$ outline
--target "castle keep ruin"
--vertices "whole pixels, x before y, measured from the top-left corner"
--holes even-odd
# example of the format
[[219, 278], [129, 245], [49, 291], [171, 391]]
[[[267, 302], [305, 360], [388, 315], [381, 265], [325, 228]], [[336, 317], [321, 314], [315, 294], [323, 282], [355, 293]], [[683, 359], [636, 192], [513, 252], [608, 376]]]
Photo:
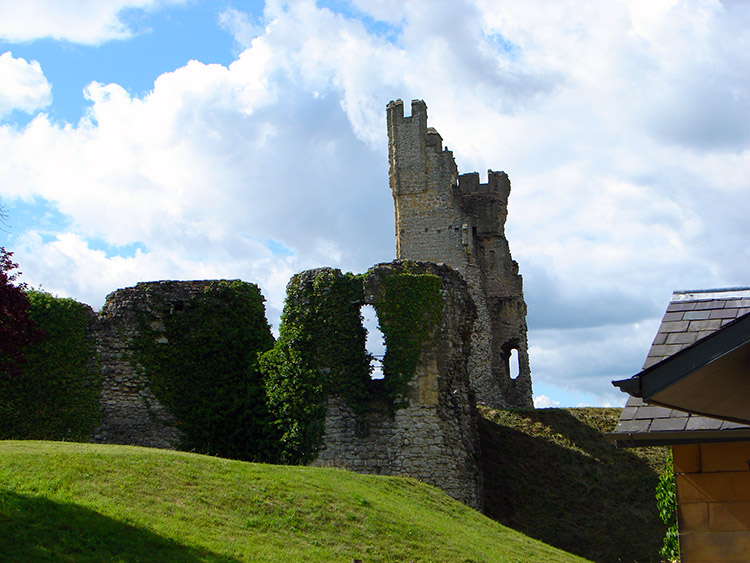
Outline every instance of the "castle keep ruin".
[[[167, 448], [186, 447], [185, 412], [177, 410], [176, 396], [164, 395], [164, 388], [199, 381], [219, 389], [228, 389], [217, 374], [203, 368], [220, 366], [219, 359], [248, 346], [222, 343], [202, 352], [211, 332], [224, 334], [239, 302], [212, 293], [210, 304], [196, 317], [191, 317], [212, 289], [243, 283], [258, 308], [258, 326], [267, 332], [267, 345], [259, 346], [249, 361], [260, 383], [244, 398], [258, 402], [251, 418], [264, 421], [261, 411], [273, 419], [275, 431], [259, 437], [277, 441], [282, 461], [342, 467], [365, 473], [412, 476], [440, 488], [473, 508], [482, 508], [482, 477], [475, 405], [480, 402], [495, 408], [532, 406], [522, 279], [504, 234], [510, 183], [505, 173], [489, 171], [488, 184], [480, 184], [478, 173], [459, 174], [451, 151], [443, 148], [441, 136], [427, 125], [426, 105], [421, 101], [412, 101], [411, 117], [405, 117], [401, 100], [387, 105], [391, 189], [394, 198], [397, 259], [354, 276], [326, 267], [299, 273], [289, 282], [279, 338], [273, 343], [257, 286], [236, 280], [147, 282], [111, 293], [99, 316], [93, 316], [89, 334], [96, 346], [96, 363], [101, 382], [101, 423], [91, 437], [91, 441]], [[360, 309], [367, 304], [375, 308], [386, 343], [382, 380], [372, 379]], [[204, 421], [214, 437], [233, 433], [239, 419], [203, 390], [200, 399], [229, 413], [229, 426], [218, 427], [214, 419]], [[195, 328], [194, 348], [201, 348], [201, 356], [186, 363], [179, 337]], [[172, 350], [181, 369], [172, 374], [165, 366]], [[232, 325], [250, 331], [246, 317]], [[249, 442], [242, 442], [241, 451], [247, 454]]]
[[435, 129], [427, 127], [427, 105], [419, 99], [411, 102], [411, 117], [404, 117], [404, 105], [400, 99], [387, 105], [387, 121], [389, 141], [390, 181], [395, 210], [396, 258], [448, 264], [460, 272], [466, 280], [478, 313], [471, 342], [469, 370], [473, 390], [478, 401], [494, 408], [533, 406], [527, 341], [526, 308], [518, 265], [511, 257], [508, 242], [504, 234], [510, 183], [506, 173], [488, 171], [488, 184], [480, 184], [478, 172], [459, 175], [452, 152], [442, 146], [442, 138]]

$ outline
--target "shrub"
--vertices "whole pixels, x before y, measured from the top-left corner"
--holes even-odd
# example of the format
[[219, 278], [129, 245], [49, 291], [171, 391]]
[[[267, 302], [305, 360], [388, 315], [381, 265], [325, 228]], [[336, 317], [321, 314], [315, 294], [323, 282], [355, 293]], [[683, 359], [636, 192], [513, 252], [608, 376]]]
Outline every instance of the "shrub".
[[24, 346], [23, 351], [26, 360], [16, 377], [0, 379], [0, 437], [22, 439], [71, 440], [87, 440], [100, 420], [99, 395], [101, 382], [91, 363], [94, 350], [87, 333], [91, 311], [87, 306], [69, 298], [58, 298], [44, 292], [31, 290], [25, 295], [29, 301], [29, 316], [44, 333], [42, 341]]
[[[18, 374], [24, 361], [23, 348], [29, 344], [38, 341], [42, 335], [29, 315], [30, 302], [25, 292], [25, 284], [15, 284], [19, 273], [14, 271], [18, 266], [12, 259], [12, 253], [0, 246], [0, 377], [10, 378]], [[0, 208], [0, 219], [2, 219], [2, 208]]]

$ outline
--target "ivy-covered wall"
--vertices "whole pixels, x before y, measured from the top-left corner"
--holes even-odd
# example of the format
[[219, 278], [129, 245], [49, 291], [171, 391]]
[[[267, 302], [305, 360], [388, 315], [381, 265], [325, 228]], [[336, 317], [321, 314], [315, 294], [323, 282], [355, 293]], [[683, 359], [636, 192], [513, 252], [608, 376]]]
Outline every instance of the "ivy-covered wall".
[[335, 269], [323, 268], [307, 271], [293, 276], [287, 286], [287, 295], [279, 329], [279, 337], [273, 349], [261, 357], [261, 366], [264, 374], [270, 409], [274, 416], [281, 435], [282, 460], [291, 463], [305, 463], [313, 459], [321, 442], [325, 412], [325, 398], [333, 393], [345, 400], [360, 419], [365, 416], [369, 407], [370, 385], [370, 358], [365, 349], [366, 332], [362, 324], [360, 309], [363, 302], [363, 290], [361, 277]]
[[17, 377], [0, 377], [0, 439], [87, 440], [100, 419], [99, 398], [101, 383], [95, 368], [96, 360], [93, 343], [87, 330], [95, 313], [88, 307], [72, 299], [55, 297], [45, 292], [33, 290], [26, 292], [31, 304], [29, 312], [31, 318], [44, 333], [42, 341], [27, 346], [24, 351], [26, 361]]
[[[476, 312], [464, 280], [450, 267], [409, 261], [376, 265], [362, 276], [327, 268], [305, 271], [293, 277], [287, 287], [287, 296], [278, 338], [273, 349], [261, 357], [271, 412], [282, 434], [282, 459], [287, 462], [338, 466], [362, 472], [412, 476], [438, 486], [456, 498], [478, 508], [480, 501], [481, 480], [477, 463], [478, 445], [475, 413], [466, 366], [469, 339]], [[360, 309], [365, 304], [374, 305], [386, 346], [382, 380], [372, 380]]]
[[436, 342], [444, 308], [440, 277], [432, 273], [421, 273], [413, 261], [405, 261], [403, 271], [396, 272], [392, 271], [383, 277], [377, 276], [375, 269], [369, 271], [365, 276], [373, 290], [373, 304], [378, 315], [379, 325], [385, 341], [386, 351], [383, 361], [384, 384], [387, 402], [394, 407], [407, 406], [405, 401], [409, 383], [414, 376], [424, 345]]
[[140, 314], [140, 333], [135, 342], [135, 361], [145, 370], [152, 392], [174, 417], [176, 426], [181, 432], [180, 448], [230, 458], [260, 461], [274, 461], [277, 457], [277, 437], [266, 406], [265, 390], [258, 367], [258, 355], [272, 348], [273, 338], [265, 315], [264, 300], [257, 285], [237, 280], [220, 280], [212, 282], [189, 300], [178, 305], [165, 301]]
[[372, 304], [378, 313], [379, 323], [386, 345], [383, 381], [372, 381], [375, 400], [366, 415], [366, 432], [361, 432], [362, 424], [348, 403], [336, 394], [326, 397], [323, 435], [313, 465], [331, 465], [367, 473], [410, 476], [441, 488], [450, 495], [473, 507], [481, 508], [481, 484], [476, 413], [467, 370], [469, 344], [476, 311], [465, 281], [458, 272], [445, 265], [407, 261], [395, 261], [377, 265], [362, 276], [365, 303]]
[[[406, 405], [407, 387], [415, 372], [423, 344], [434, 339], [440, 322], [443, 304], [439, 276], [409, 270], [415, 263], [405, 263], [405, 270], [378, 279], [367, 301], [364, 290], [375, 278], [373, 272], [357, 275], [330, 268], [309, 270], [296, 275], [289, 281], [279, 337], [273, 349], [264, 355], [261, 360], [271, 410], [281, 433], [282, 457], [286, 462], [305, 463], [313, 460], [322, 443], [327, 397], [335, 396], [343, 400], [354, 413], [358, 435], [368, 434], [370, 412], [384, 409], [391, 412]], [[371, 380], [371, 358], [366, 349], [366, 331], [362, 324], [361, 306], [371, 301], [377, 312], [386, 347], [383, 363], [384, 380]]]

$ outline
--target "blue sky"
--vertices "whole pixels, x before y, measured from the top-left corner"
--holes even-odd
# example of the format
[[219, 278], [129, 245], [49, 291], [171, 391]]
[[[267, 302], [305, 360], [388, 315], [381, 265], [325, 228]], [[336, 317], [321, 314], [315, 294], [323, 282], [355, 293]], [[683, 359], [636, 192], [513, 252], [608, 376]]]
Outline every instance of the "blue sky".
[[393, 210], [388, 182], [385, 107], [391, 99], [425, 99], [432, 125], [455, 153], [460, 172], [505, 170], [513, 183], [506, 234], [525, 283], [534, 396], [540, 406], [621, 405], [625, 399], [609, 382], [638, 372], [672, 290], [750, 285], [748, 226], [750, 170], [750, 4], [653, 0], [528, 2], [477, 0], [414, 1], [257, 1], [104, 0], [63, 3], [52, 0], [0, 1], [0, 200], [11, 216], [0, 242], [14, 252], [27, 283], [101, 308], [107, 293], [142, 281], [162, 279], [240, 278], [261, 285], [271, 321], [278, 322], [287, 279], [301, 269], [328, 265], [355, 272], [394, 257]]

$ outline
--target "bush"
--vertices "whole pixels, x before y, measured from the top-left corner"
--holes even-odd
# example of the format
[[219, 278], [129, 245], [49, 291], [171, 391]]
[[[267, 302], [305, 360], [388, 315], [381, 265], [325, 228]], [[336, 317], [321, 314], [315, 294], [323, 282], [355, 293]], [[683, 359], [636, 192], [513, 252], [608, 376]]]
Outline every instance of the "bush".
[[[13, 272], [18, 266], [12, 259], [12, 253], [0, 246], [0, 377], [9, 378], [17, 376], [24, 361], [23, 348], [34, 342], [38, 342], [42, 335], [29, 315], [30, 302], [25, 292], [26, 286], [22, 283], [15, 285], [19, 272]], [[0, 219], [4, 218], [0, 206]]]
[[99, 396], [101, 381], [90, 363], [94, 350], [86, 333], [91, 313], [87, 306], [69, 298], [58, 298], [44, 292], [31, 290], [26, 295], [30, 303], [29, 316], [45, 334], [40, 342], [26, 345], [22, 350], [26, 360], [16, 377], [0, 379], [0, 438], [87, 441], [100, 419]]

